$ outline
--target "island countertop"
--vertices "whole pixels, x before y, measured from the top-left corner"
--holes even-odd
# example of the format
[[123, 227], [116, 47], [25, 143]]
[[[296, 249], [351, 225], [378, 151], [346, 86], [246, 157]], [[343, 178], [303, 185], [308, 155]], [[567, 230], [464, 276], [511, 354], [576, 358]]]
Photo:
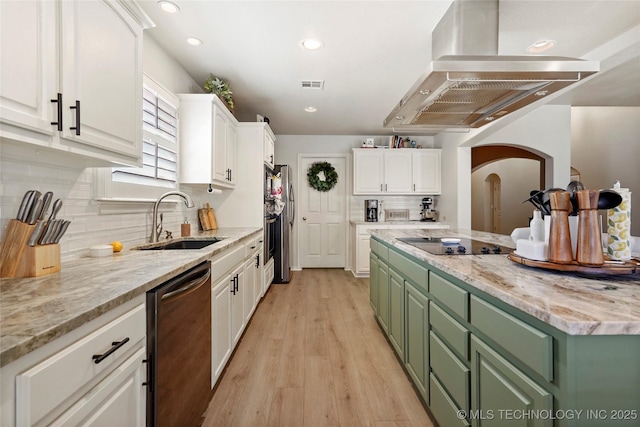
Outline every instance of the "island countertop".
[[422, 236], [470, 238], [514, 248], [514, 244], [509, 236], [466, 230], [418, 230], [379, 229], [371, 231], [372, 236], [478, 289], [570, 335], [640, 335], [640, 275], [580, 275], [524, 266], [509, 260], [506, 255], [472, 255], [456, 256], [434, 255], [402, 242], [397, 238]]
[[3, 279], [0, 284], [0, 367], [5, 365], [138, 296], [236, 244], [241, 240], [258, 232], [261, 228], [221, 228], [217, 230], [199, 233], [197, 237], [224, 237], [221, 241], [211, 246], [196, 250], [166, 250], [152, 251], [128, 250], [102, 258], [84, 257], [63, 262], [60, 272], [38, 277]]

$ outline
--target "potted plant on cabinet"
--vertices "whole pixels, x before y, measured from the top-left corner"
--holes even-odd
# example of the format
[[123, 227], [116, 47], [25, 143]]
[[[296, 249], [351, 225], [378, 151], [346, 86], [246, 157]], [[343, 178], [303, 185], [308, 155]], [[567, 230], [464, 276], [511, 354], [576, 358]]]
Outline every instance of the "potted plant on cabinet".
[[224, 81], [210, 73], [210, 78], [204, 83], [203, 87], [206, 92], [216, 94], [227, 106], [230, 112], [234, 114], [234, 104], [232, 96], [233, 91], [232, 93], [229, 83]]

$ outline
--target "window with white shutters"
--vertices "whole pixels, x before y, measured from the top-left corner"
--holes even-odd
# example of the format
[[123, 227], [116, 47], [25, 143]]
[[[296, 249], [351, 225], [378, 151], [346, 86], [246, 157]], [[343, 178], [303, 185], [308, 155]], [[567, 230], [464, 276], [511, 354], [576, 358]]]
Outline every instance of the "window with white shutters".
[[178, 188], [178, 145], [179, 101], [177, 97], [147, 76], [143, 74], [143, 110], [142, 115], [143, 127], [143, 158], [141, 167], [132, 167], [94, 168], [96, 187], [94, 197], [97, 201], [101, 212], [111, 213], [130, 212], [147, 209], [147, 205], [134, 205], [138, 202], [145, 203], [155, 199], [167, 191]]
[[178, 102], [173, 95], [165, 91], [145, 76], [143, 87], [143, 164], [142, 168], [122, 167], [116, 167], [112, 169], [112, 181], [117, 182], [165, 188], [177, 188], [177, 165], [178, 159], [177, 152]]

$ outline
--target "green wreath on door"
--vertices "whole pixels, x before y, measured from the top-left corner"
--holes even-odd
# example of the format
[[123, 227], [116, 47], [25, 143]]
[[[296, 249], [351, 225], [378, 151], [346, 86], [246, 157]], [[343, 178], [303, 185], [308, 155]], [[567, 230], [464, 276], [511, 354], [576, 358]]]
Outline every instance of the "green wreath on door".
[[338, 180], [338, 175], [334, 167], [330, 163], [326, 162], [315, 162], [309, 168], [307, 174], [309, 185], [317, 191], [326, 192], [331, 190], [336, 184]]

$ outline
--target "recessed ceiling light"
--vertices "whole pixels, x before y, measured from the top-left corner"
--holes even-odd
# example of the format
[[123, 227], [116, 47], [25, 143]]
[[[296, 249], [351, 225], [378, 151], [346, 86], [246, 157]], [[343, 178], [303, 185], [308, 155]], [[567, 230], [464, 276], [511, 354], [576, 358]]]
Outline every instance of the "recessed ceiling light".
[[190, 37], [186, 39], [187, 43], [194, 46], [198, 46], [202, 44], [202, 42], [200, 39], [192, 37]]
[[310, 50], [314, 50], [322, 48], [324, 45], [322, 41], [315, 39], [305, 39], [300, 42], [300, 46], [305, 49]]
[[180, 11], [180, 9], [175, 3], [165, 0], [160, 0], [162, 1], [158, 1], [158, 5], [161, 9], [167, 13], [172, 13], [170, 14], [176, 13]]
[[316, 108], [312, 106], [309, 106], [304, 108], [304, 111], [312, 113], [310, 112], [316, 112], [317, 110]]
[[540, 53], [545, 51], [555, 46], [558, 43], [554, 40], [541, 40], [536, 42], [527, 48], [527, 52], [530, 53]]

